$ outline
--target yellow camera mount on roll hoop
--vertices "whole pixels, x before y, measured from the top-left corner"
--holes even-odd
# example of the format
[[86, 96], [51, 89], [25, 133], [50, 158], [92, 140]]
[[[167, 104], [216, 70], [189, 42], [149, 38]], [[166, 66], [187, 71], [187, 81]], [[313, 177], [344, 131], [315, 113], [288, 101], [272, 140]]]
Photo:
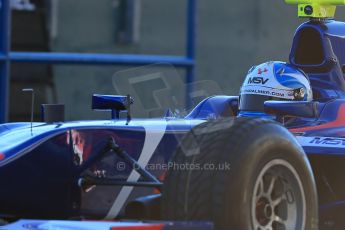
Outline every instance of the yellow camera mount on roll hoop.
[[345, 0], [286, 0], [284, 1], [288, 4], [297, 4], [298, 6], [298, 15], [299, 17], [320, 18], [320, 19], [325, 18], [333, 18], [335, 14], [337, 4], [338, 5], [343, 5], [345, 4]]

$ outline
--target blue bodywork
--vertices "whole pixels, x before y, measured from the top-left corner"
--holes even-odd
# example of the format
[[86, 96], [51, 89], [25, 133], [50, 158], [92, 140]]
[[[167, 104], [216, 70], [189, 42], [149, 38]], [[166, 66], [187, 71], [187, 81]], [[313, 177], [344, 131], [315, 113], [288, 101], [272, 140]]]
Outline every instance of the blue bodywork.
[[[120, 120], [116, 121], [88, 121], [56, 124], [34, 123], [32, 135], [29, 124], [7, 124], [1, 125], [0, 151], [3, 157], [0, 163], [0, 175], [2, 183], [0, 190], [1, 198], [3, 202], [1, 213], [34, 217], [40, 216], [65, 218], [73, 216], [86, 215], [104, 217], [113, 203], [120, 188], [108, 189], [96, 188], [82, 194], [77, 182], [82, 174], [87, 171], [95, 172], [101, 170], [106, 170], [107, 178], [112, 178], [126, 180], [132, 169], [129, 165], [117, 170], [116, 165], [120, 161], [114, 153], [105, 163], [97, 159], [97, 155], [106, 144], [109, 137], [114, 138], [118, 144], [134, 158], [138, 160], [146, 141], [149, 141], [150, 130], [159, 136], [160, 140], [156, 145], [154, 151], [149, 152], [150, 163], [157, 162], [167, 162], [175, 149], [170, 146], [176, 146], [183, 133], [187, 132], [193, 126], [202, 121], [193, 120], [189, 121], [161, 120], [133, 120], [127, 126], [125, 121]], [[153, 189], [148, 189], [151, 191], [138, 194], [143, 195], [153, 193]], [[161, 172], [152, 172], [159, 178]], [[102, 198], [96, 199], [99, 193], [103, 193]]]
[[[169, 165], [169, 161], [183, 135], [193, 127], [210, 119], [217, 119], [221, 117], [238, 116], [238, 96], [214, 96], [204, 100], [183, 119], [169, 118], [137, 120], [116, 120], [69, 122], [48, 124], [35, 122], [31, 133], [30, 123], [12, 123], [0, 125], [0, 180], [2, 184], [0, 188], [0, 214], [40, 218], [69, 218], [75, 216], [105, 217], [109, 219], [123, 215], [125, 205], [137, 197], [157, 193], [153, 188], [139, 188], [115, 186], [93, 186], [81, 189], [78, 180], [85, 175], [90, 175], [125, 181], [141, 181], [140, 177], [135, 173], [133, 169], [114, 154], [98, 155], [109, 138], [113, 138], [117, 144], [149, 171], [162, 181], [167, 168], [157, 166]], [[344, 226], [345, 196], [345, 188], [342, 176], [345, 172], [345, 86], [343, 68], [345, 61], [345, 23], [329, 20], [312, 20], [301, 25], [296, 31], [290, 55], [290, 64], [301, 69], [309, 76], [313, 90], [314, 100], [313, 104], [299, 104], [300, 107], [286, 105], [283, 110], [272, 103], [270, 107], [288, 114], [296, 114], [296, 107], [303, 116], [280, 120], [296, 137], [305, 151], [311, 163], [317, 184], [320, 207], [320, 224], [325, 227]], [[119, 105], [124, 110], [124, 96]]]

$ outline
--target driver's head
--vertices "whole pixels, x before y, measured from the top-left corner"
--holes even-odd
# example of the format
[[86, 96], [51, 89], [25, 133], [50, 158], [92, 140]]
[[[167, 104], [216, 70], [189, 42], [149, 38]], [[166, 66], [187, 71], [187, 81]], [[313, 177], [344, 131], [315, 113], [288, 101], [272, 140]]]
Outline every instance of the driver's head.
[[242, 86], [240, 92], [240, 101], [239, 110], [243, 113], [257, 112], [259, 113], [264, 112], [264, 102], [270, 100], [300, 101], [312, 101], [312, 91], [308, 77], [300, 70], [286, 63], [274, 61], [270, 62], [267, 62], [251, 68], [248, 73]]

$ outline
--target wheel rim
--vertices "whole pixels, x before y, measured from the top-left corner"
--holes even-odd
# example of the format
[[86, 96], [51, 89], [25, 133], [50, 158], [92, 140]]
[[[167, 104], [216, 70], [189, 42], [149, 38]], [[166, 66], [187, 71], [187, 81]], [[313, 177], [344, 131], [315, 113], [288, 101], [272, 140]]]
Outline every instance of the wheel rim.
[[254, 190], [252, 198], [251, 213], [251, 217], [254, 230], [277, 230], [300, 229], [304, 229], [305, 225], [306, 211], [306, 204], [304, 190], [299, 175], [290, 163], [281, 159], [276, 159], [267, 163], [260, 172], [255, 182]]

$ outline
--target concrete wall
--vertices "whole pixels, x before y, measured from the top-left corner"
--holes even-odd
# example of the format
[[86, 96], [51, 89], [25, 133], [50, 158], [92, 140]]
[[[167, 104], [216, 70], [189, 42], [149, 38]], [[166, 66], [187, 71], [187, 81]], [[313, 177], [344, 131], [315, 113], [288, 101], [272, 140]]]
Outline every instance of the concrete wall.
[[[250, 0], [236, 2], [232, 0], [198, 0], [197, 70], [197, 80], [203, 80], [207, 79], [216, 81], [225, 94], [236, 95], [247, 70], [253, 65], [269, 60], [287, 60], [294, 31], [303, 20], [296, 17], [297, 13], [296, 6], [286, 6], [282, 0]], [[141, 0], [141, 11], [140, 42], [135, 45], [117, 45], [114, 37], [115, 25], [114, 21], [116, 1], [112, 0], [59, 0], [59, 17], [58, 36], [53, 42], [53, 50], [58, 51], [85, 52], [162, 54], [183, 55], [185, 51], [185, 16], [186, 7], [185, 0]], [[104, 118], [105, 114], [97, 115], [90, 110], [90, 97], [92, 93], [101, 93], [112, 94], [116, 93], [111, 82], [112, 75], [122, 68], [114, 67], [90, 66], [86, 67], [74, 66], [56, 66], [55, 71], [55, 79], [58, 89], [60, 102], [66, 103], [68, 119]], [[338, 8], [337, 17], [345, 19], [344, 10]], [[184, 77], [184, 71], [179, 71], [180, 76]]]

